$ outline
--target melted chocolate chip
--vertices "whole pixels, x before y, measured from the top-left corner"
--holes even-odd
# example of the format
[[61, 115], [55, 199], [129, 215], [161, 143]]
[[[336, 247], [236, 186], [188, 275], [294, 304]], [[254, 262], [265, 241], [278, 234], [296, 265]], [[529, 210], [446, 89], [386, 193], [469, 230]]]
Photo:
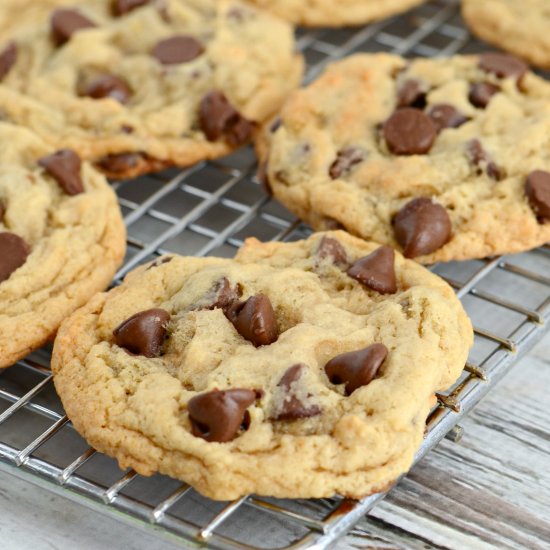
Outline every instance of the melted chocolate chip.
[[0, 235], [0, 283], [8, 279], [12, 273], [24, 264], [31, 251], [30, 247], [20, 236], [7, 232], [2, 232]]
[[130, 12], [149, 3], [150, 0], [114, 0], [112, 4], [112, 11], [115, 16], [120, 16], [125, 15]]
[[231, 309], [239, 300], [242, 295], [242, 287], [238, 284], [232, 287], [229, 280], [225, 277], [217, 282], [205, 298], [207, 305], [202, 308], [207, 310], [222, 309], [226, 315], [229, 315]]
[[319, 259], [323, 260], [329, 258], [331, 259], [334, 264], [342, 266], [348, 266], [348, 259], [346, 251], [342, 244], [338, 240], [324, 235], [320, 242], [316, 253]]
[[525, 187], [525, 192], [531, 206], [531, 207], [538, 218], [542, 220], [550, 220], [550, 173], [542, 170], [537, 170], [532, 172], [528, 175]]
[[67, 149], [63, 149], [38, 160], [38, 164], [44, 168], [58, 183], [65, 193], [72, 196], [84, 192], [84, 188], [81, 176], [81, 161], [79, 157], [73, 150]]
[[238, 434], [245, 424], [249, 424], [247, 417], [247, 409], [258, 397], [258, 392], [247, 389], [231, 389], [223, 391], [216, 390], [195, 396], [189, 401], [187, 406], [194, 436], [203, 438], [207, 441], [223, 443], [233, 440]]
[[441, 131], [447, 128], [456, 128], [470, 120], [453, 106], [448, 104], [435, 104], [428, 110], [428, 114], [432, 119], [436, 125], [439, 131]]
[[161, 353], [166, 333], [166, 326], [170, 319], [170, 314], [162, 309], [155, 308], [137, 313], [126, 320], [113, 331], [113, 334], [116, 344], [132, 353], [150, 358], [158, 357]]
[[10, 42], [0, 54], [0, 81], [9, 73], [13, 66], [16, 62], [18, 53], [17, 45], [13, 42]]
[[406, 204], [397, 214], [394, 220], [394, 228], [396, 239], [403, 248], [403, 255], [408, 258], [413, 258], [434, 252], [440, 248], [452, 238], [452, 225], [448, 214], [444, 207], [428, 198], [417, 198]]
[[354, 166], [362, 162], [367, 156], [364, 151], [355, 147], [347, 147], [338, 151], [336, 158], [329, 169], [329, 176], [334, 180], [346, 175], [350, 172]]
[[282, 404], [275, 413], [274, 420], [293, 420], [315, 416], [321, 414], [321, 408], [315, 404], [305, 404], [297, 397], [296, 393], [293, 389], [292, 385], [300, 379], [308, 367], [303, 364], [297, 364], [288, 368], [277, 385], [285, 392], [284, 400]]
[[262, 294], [258, 294], [249, 298], [246, 302], [237, 305], [231, 308], [226, 314], [235, 327], [238, 333], [257, 347], [274, 343], [278, 338], [279, 333], [275, 313], [271, 302], [267, 296]]
[[476, 139], [469, 141], [466, 147], [466, 151], [469, 161], [478, 168], [479, 173], [486, 172], [488, 176], [497, 181], [501, 180], [503, 176], [502, 171], [494, 162], [488, 152], [483, 147], [480, 141]]
[[500, 88], [497, 86], [487, 82], [479, 82], [471, 85], [468, 97], [469, 101], [476, 107], [483, 109], [485, 109], [491, 100], [494, 95], [500, 91]]
[[397, 108], [412, 107], [419, 109], [424, 109], [426, 105], [426, 90], [424, 85], [420, 81], [409, 79], [404, 82], [398, 92], [397, 104]]
[[94, 99], [99, 99], [110, 98], [115, 100], [122, 104], [126, 104], [132, 95], [132, 91], [127, 82], [123, 78], [108, 74], [104, 74], [94, 79], [86, 86], [81, 95], [90, 97]]
[[406, 155], [425, 154], [430, 150], [437, 136], [437, 127], [430, 117], [426, 114], [419, 110], [411, 108], [403, 108], [395, 112], [385, 123], [383, 127], [383, 133], [389, 150], [396, 155]]
[[527, 64], [521, 60], [511, 55], [495, 52], [489, 52], [480, 55], [479, 62], [479, 67], [485, 71], [494, 74], [499, 78], [514, 78], [518, 82], [528, 70]]
[[382, 246], [369, 255], [359, 259], [347, 270], [347, 274], [365, 286], [374, 290], [382, 294], [393, 294], [397, 291], [397, 287], [395, 269], [395, 254], [393, 249], [387, 246]]
[[162, 257], [154, 261], [146, 270], [147, 271], [151, 269], [155, 268], [168, 263], [172, 261], [173, 257], [171, 256], [165, 256], [167, 257]]
[[102, 170], [111, 174], [117, 175], [118, 174], [123, 175], [137, 167], [143, 159], [143, 155], [139, 153], [120, 153], [118, 154], [111, 154], [101, 158], [96, 164]]
[[223, 93], [216, 91], [212, 91], [203, 98], [200, 105], [199, 114], [200, 126], [209, 141], [215, 141], [223, 137], [231, 146], [237, 146], [245, 143], [250, 139], [252, 131], [252, 123], [246, 119], [232, 106]]
[[176, 36], [160, 41], [153, 49], [152, 54], [161, 64], [166, 65], [180, 64], [188, 62], [198, 57], [203, 53], [204, 49], [201, 43], [191, 36], [181, 35]]
[[336, 384], [340, 384], [345, 383], [346, 394], [350, 395], [359, 388], [368, 385], [376, 376], [380, 368], [388, 355], [388, 349], [382, 344], [374, 344], [361, 350], [345, 353], [334, 358], [326, 364], [325, 369], [327, 375], [331, 383]]
[[61, 8], [54, 11], [51, 18], [51, 28], [52, 36], [56, 44], [60, 46], [67, 42], [71, 38], [73, 34], [81, 30], [96, 27], [95, 23], [81, 14], [79, 11], [72, 9], [65, 9]]

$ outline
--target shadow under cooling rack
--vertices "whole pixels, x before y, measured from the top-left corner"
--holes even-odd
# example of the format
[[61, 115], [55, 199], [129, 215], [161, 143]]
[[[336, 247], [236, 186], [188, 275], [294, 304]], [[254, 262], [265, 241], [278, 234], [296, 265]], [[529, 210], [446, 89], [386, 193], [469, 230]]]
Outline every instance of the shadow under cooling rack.
[[[42, 349], [0, 375], [0, 468], [137, 526], [151, 529], [175, 541], [219, 549], [281, 548], [332, 548], [334, 541], [352, 528], [384, 495], [374, 495], [358, 502], [339, 499], [309, 500], [280, 500], [249, 496], [230, 503], [211, 502], [183, 483], [160, 475], [145, 479], [132, 471], [121, 472], [113, 460], [91, 449], [72, 427], [53, 388], [48, 349]], [[197, 256], [212, 255], [231, 257], [248, 235], [264, 240], [295, 240], [307, 236], [311, 231], [265, 193], [254, 177], [255, 158], [251, 147], [216, 162], [202, 163], [184, 171], [172, 170], [114, 184], [128, 228], [128, 254], [115, 283], [137, 265], [168, 252]], [[474, 348], [459, 380], [452, 388], [438, 396], [438, 403], [429, 416], [425, 441], [417, 456], [418, 460], [456, 427], [459, 420], [494, 386], [516, 360], [542, 336], [550, 319], [550, 246], [515, 256], [435, 265], [431, 268], [453, 286], [473, 321], [476, 335]], [[409, 56], [478, 52], [483, 48], [469, 36], [460, 19], [457, 0], [441, 0], [426, 4], [406, 15], [359, 29], [307, 31], [299, 33], [299, 43], [309, 64], [308, 80], [314, 77], [329, 62], [354, 52], [389, 51]]]

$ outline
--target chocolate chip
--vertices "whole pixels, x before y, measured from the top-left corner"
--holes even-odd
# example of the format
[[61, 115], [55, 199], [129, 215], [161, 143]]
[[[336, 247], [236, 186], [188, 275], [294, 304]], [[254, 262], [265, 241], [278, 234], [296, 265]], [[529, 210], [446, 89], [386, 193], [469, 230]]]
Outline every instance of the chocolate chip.
[[428, 114], [432, 119], [440, 131], [441, 131], [447, 128], [456, 128], [470, 120], [453, 106], [448, 104], [435, 104], [428, 110]]
[[247, 408], [258, 398], [258, 394], [255, 390], [243, 389], [231, 389], [223, 391], [216, 390], [195, 396], [189, 401], [187, 406], [194, 436], [203, 438], [207, 441], [223, 443], [233, 440], [238, 434], [244, 424], [248, 424], [247, 417]]
[[499, 78], [513, 78], [517, 80], [521, 79], [528, 70], [527, 64], [521, 60], [511, 55], [495, 52], [489, 52], [480, 55], [479, 62], [479, 67], [485, 71], [494, 74]]
[[405, 205], [397, 214], [394, 220], [394, 228], [396, 239], [403, 248], [404, 257], [412, 258], [436, 251], [450, 240], [452, 236], [452, 225], [448, 214], [444, 207], [428, 198], [416, 198]]
[[302, 402], [296, 394], [295, 390], [292, 386], [301, 378], [307, 368], [305, 364], [297, 364], [288, 368], [277, 385], [284, 391], [284, 399], [281, 405], [277, 409], [273, 418], [276, 420], [293, 420], [311, 417], [321, 414], [321, 408], [315, 404], [306, 404]]
[[155, 268], [168, 263], [172, 261], [173, 257], [171, 256], [165, 256], [167, 257], [162, 257], [158, 259], [149, 265], [149, 267], [145, 270], [147, 271], [151, 269]]
[[112, 4], [112, 11], [115, 16], [120, 16], [125, 15], [130, 12], [136, 9], [149, 3], [150, 0], [114, 0]]
[[269, 132], [273, 134], [274, 133], [280, 128], [282, 124], [282, 120], [281, 117], [276, 117], [278, 118], [275, 118], [269, 127]]
[[550, 220], [550, 173], [542, 170], [537, 170], [532, 172], [528, 175], [525, 190], [526, 194], [532, 209], [539, 219], [543, 219]]
[[122, 104], [126, 104], [132, 95], [132, 91], [127, 82], [123, 78], [108, 74], [104, 74], [94, 79], [86, 86], [81, 95], [90, 97], [96, 99], [112, 98]]
[[468, 98], [471, 103], [476, 107], [483, 109], [485, 109], [491, 100], [494, 95], [500, 91], [499, 87], [490, 83], [484, 82], [480, 82], [471, 85]]
[[8, 279], [12, 273], [24, 264], [31, 251], [30, 247], [20, 236], [7, 232], [2, 232], [0, 235], [0, 283]]
[[381, 366], [385, 360], [388, 354], [388, 349], [382, 344], [377, 343], [361, 350], [342, 354], [332, 359], [326, 364], [325, 369], [327, 375], [331, 383], [336, 384], [340, 384], [345, 383], [346, 394], [350, 395], [358, 388], [368, 385], [376, 376]]
[[355, 147], [347, 147], [338, 151], [336, 158], [329, 169], [329, 176], [334, 180], [348, 174], [354, 166], [362, 162], [367, 157], [366, 152]]
[[161, 64], [166, 65], [180, 64], [188, 62], [196, 58], [202, 54], [204, 49], [201, 43], [191, 36], [179, 35], [160, 41], [153, 49], [152, 54]]
[[222, 309], [226, 315], [229, 315], [231, 309], [239, 300], [242, 295], [242, 288], [239, 284], [232, 286], [229, 280], [225, 277], [217, 282], [203, 300], [207, 304], [199, 309], [213, 310], [216, 309]]
[[132, 353], [150, 358], [158, 357], [161, 353], [166, 333], [166, 326], [170, 319], [170, 314], [162, 309], [155, 308], [137, 313], [126, 320], [116, 328], [113, 332], [116, 344]]
[[412, 107], [419, 109], [424, 109], [426, 105], [426, 90], [424, 85], [420, 81], [409, 79], [404, 82], [398, 92], [397, 103], [397, 108]]
[[503, 176], [502, 170], [495, 164], [490, 155], [483, 147], [480, 141], [475, 139], [467, 143], [466, 149], [466, 153], [470, 162], [479, 169], [479, 173], [486, 172], [488, 176], [497, 181], [501, 180]]
[[395, 269], [395, 254], [393, 249], [387, 246], [382, 246], [370, 254], [359, 259], [347, 270], [347, 274], [358, 281], [362, 284], [382, 294], [393, 294], [397, 291], [397, 287]]
[[117, 154], [111, 154], [104, 157], [97, 161], [97, 166], [102, 170], [111, 174], [125, 174], [138, 166], [143, 159], [143, 155], [139, 153], [121, 153]]
[[72, 196], [84, 192], [84, 188], [81, 176], [81, 161], [79, 157], [73, 150], [67, 149], [62, 149], [48, 156], [42, 158], [38, 160], [38, 164], [44, 168], [58, 183], [65, 193]]
[[346, 230], [345, 226], [342, 223], [335, 219], [329, 217], [325, 217], [323, 221], [323, 227], [328, 230]]
[[6, 47], [0, 54], [0, 81], [7, 75], [13, 66], [16, 62], [18, 53], [17, 45], [13, 42], [10, 42]]
[[238, 333], [257, 347], [271, 344], [278, 339], [278, 328], [275, 313], [271, 302], [267, 296], [262, 294], [258, 294], [249, 298], [246, 302], [240, 304], [231, 311], [228, 312], [228, 317], [233, 323]]
[[223, 137], [231, 146], [237, 146], [245, 143], [250, 139], [252, 131], [252, 123], [246, 119], [232, 106], [223, 93], [216, 91], [210, 92], [202, 99], [199, 110], [199, 116], [200, 126], [209, 141], [215, 141]]
[[79, 11], [72, 9], [56, 9], [51, 18], [51, 29], [53, 38], [56, 44], [60, 46], [67, 42], [71, 38], [74, 33], [84, 29], [96, 27], [96, 24], [84, 16]]
[[335, 265], [348, 266], [348, 260], [346, 250], [339, 241], [331, 237], [323, 236], [318, 246], [316, 254], [322, 260], [330, 258]]
[[425, 154], [430, 150], [437, 136], [437, 127], [430, 117], [422, 111], [411, 108], [403, 108], [395, 112], [385, 123], [383, 127], [383, 132], [388, 148], [393, 154], [400, 155], [406, 155]]

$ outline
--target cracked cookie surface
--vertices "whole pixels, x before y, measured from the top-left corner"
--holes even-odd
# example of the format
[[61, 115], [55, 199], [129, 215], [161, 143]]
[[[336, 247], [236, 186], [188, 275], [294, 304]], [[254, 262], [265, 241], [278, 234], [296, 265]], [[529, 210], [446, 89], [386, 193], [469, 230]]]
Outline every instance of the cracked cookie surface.
[[166, 257], [132, 271], [121, 286], [95, 297], [62, 326], [55, 344], [52, 363], [56, 388], [76, 429], [97, 449], [118, 459], [121, 468], [130, 467], [147, 476], [158, 471], [185, 481], [210, 498], [226, 500], [250, 493], [283, 497], [328, 497], [336, 493], [358, 498], [386, 487], [409, 468], [423, 437], [426, 417], [434, 402], [434, 392], [448, 388], [460, 374], [472, 342], [472, 327], [459, 301], [446, 283], [423, 267], [380, 245], [368, 243], [340, 231], [314, 235], [307, 240], [288, 244], [247, 241], [234, 259]]
[[395, 15], [422, 4], [425, 0], [386, 0], [382, 2], [375, 0], [311, 0], [307, 1], [301, 0], [248, 0], [253, 4], [266, 9], [296, 24], [311, 26], [322, 26], [335, 27], [360, 25]]
[[[424, 263], [482, 257], [531, 249], [550, 240], [550, 218], [543, 214], [550, 206], [550, 83], [533, 74], [521, 60], [500, 53], [437, 59], [406, 60], [393, 55], [358, 55], [330, 66], [323, 75], [308, 87], [293, 93], [283, 108], [279, 119], [267, 127], [258, 146], [268, 184], [276, 198], [317, 229], [343, 228], [356, 235], [395, 247]], [[535, 193], [530, 187], [535, 178]]]
[[0, 138], [2, 145], [0, 152], [0, 367], [9, 366], [52, 338], [61, 322], [97, 292], [106, 288], [122, 260], [125, 249], [125, 229], [116, 197], [104, 177], [86, 163], [81, 164], [75, 153], [66, 152], [53, 155], [54, 151], [29, 130], [0, 122]]
[[296, 53], [292, 26], [274, 16], [240, 2], [208, 0], [173, 0], [145, 2], [116, 16], [111, 12], [112, 1], [95, 0], [80, 6], [64, 2], [51, 2], [58, 9], [29, 6], [43, 14], [31, 25], [21, 23], [21, 31], [4, 40], [0, 57], [0, 99], [4, 118], [30, 128], [57, 147], [71, 147], [84, 158], [96, 161], [100, 169], [112, 177], [127, 177], [173, 164], [186, 166], [201, 160], [222, 156], [249, 141], [257, 125], [275, 112], [291, 90], [299, 84], [303, 69], [302, 56]]
[[550, 25], [550, 4], [545, 0], [524, 0], [520, 2], [513, 0], [462, 0], [462, 14], [469, 28], [478, 36], [484, 40], [514, 54], [522, 57], [534, 65], [550, 70], [550, 36], [548, 32]]

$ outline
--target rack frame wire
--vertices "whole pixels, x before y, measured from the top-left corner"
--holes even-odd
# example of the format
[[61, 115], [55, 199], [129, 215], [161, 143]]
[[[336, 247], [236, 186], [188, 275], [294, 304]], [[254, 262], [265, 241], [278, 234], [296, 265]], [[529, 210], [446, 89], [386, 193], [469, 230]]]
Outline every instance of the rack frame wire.
[[[144, 479], [133, 471], [118, 473], [111, 467], [109, 480], [96, 478], [107, 470], [96, 468], [91, 475], [82, 473], [100, 454], [83, 445], [53, 392], [48, 349], [33, 354], [11, 369], [0, 371], [0, 469], [142, 529], [152, 530], [174, 542], [219, 550], [267, 548], [286, 549], [329, 548], [367, 514], [386, 493], [376, 494], [357, 502], [339, 498], [316, 501], [285, 501], [249, 496], [221, 505], [202, 499], [186, 484], [179, 482], [164, 491], [168, 478], [151, 480], [153, 493], [165, 491], [158, 499], [144, 498], [131, 492]], [[263, 239], [294, 240], [307, 236], [310, 230], [264, 193], [254, 176], [256, 164], [250, 147], [219, 161], [199, 164], [186, 170], [171, 170], [139, 178], [138, 182], [114, 182], [128, 229], [128, 255], [115, 280], [116, 285], [131, 268], [165, 253], [232, 256], [248, 235]], [[545, 333], [550, 319], [550, 245], [516, 256], [431, 266], [448, 281], [473, 317], [477, 343], [458, 383], [448, 391], [438, 395], [438, 404], [428, 417], [426, 438], [414, 461], [419, 460], [448, 434], [455, 435], [459, 421]], [[316, 77], [326, 64], [357, 51], [386, 51], [408, 56], [433, 56], [482, 51], [485, 47], [470, 37], [458, 14], [458, 0], [434, 0], [404, 15], [358, 29], [299, 31], [299, 47], [305, 54], [309, 68], [306, 81]], [[260, 533], [265, 533], [266, 517], [273, 519], [270, 541], [255, 542], [252, 533], [246, 542], [224, 531], [244, 509], [246, 521], [261, 524]], [[69, 431], [79, 442], [80, 450], [69, 457], [71, 449], [79, 447], [75, 442], [67, 446], [66, 456], [54, 460], [52, 451], [43, 452]], [[209, 519], [196, 521], [174, 511], [188, 500], [195, 506], [199, 501]], [[45, 426], [37, 429], [38, 418]]]

